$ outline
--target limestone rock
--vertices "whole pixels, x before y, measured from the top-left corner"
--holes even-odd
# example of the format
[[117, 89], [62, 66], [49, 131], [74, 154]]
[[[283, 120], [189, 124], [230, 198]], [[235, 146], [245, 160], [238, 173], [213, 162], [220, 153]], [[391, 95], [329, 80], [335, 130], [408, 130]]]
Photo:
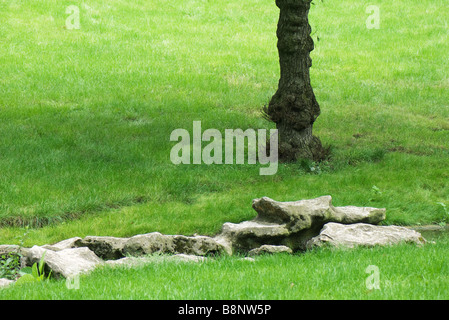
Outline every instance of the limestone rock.
[[193, 236], [191, 237], [180, 235], [173, 236], [173, 240], [175, 247], [175, 253], [187, 255], [192, 256], [218, 255], [226, 252], [226, 248], [221, 244], [214, 239], [210, 237], [206, 236]]
[[51, 269], [52, 271], [52, 275], [57, 278], [62, 277], [66, 278], [76, 276], [76, 275], [90, 271], [104, 262], [93, 252], [86, 247], [65, 249], [58, 251], [54, 251], [37, 246], [33, 246], [28, 252], [27, 258], [27, 262], [29, 266], [40, 261], [43, 254], [45, 253], [44, 261], [47, 275]]
[[22, 255], [26, 255], [28, 250], [28, 248], [21, 247], [17, 245], [0, 245], [0, 256], [2, 255], [6, 255], [10, 253], [18, 253]]
[[426, 240], [422, 237], [420, 233], [405, 227], [393, 226], [377, 226], [369, 224], [360, 223], [347, 225], [336, 223], [327, 223], [323, 228], [318, 236], [315, 237], [308, 241], [307, 248], [320, 247], [326, 245], [336, 247], [347, 247], [352, 248], [358, 246], [368, 247], [393, 245], [403, 243], [425, 244]]
[[87, 236], [86, 238], [75, 240], [75, 247], [86, 247], [93, 251], [97, 256], [105, 260], [118, 259], [124, 257], [123, 249], [125, 245], [129, 238], [123, 238], [103, 236]]
[[315, 199], [303, 200], [288, 202], [279, 202], [266, 197], [253, 200], [253, 207], [258, 214], [256, 220], [276, 223], [285, 224], [290, 233], [294, 233], [306, 229], [315, 228], [318, 224], [321, 228], [326, 222], [336, 222], [345, 224], [362, 223], [378, 224], [385, 219], [385, 209], [349, 206], [343, 207], [333, 207], [331, 196], [323, 196]]
[[314, 199], [303, 200], [288, 202], [279, 202], [267, 197], [254, 199], [252, 207], [259, 214], [251, 221], [246, 221], [238, 224], [228, 223], [224, 224], [221, 232], [216, 238], [224, 244], [228, 245], [233, 251], [249, 251], [266, 244], [287, 246], [293, 250], [305, 250], [307, 241], [316, 236], [324, 225], [329, 222], [335, 222], [347, 224], [362, 223], [378, 224], [385, 219], [385, 209], [349, 206], [343, 207], [333, 207], [331, 196], [324, 196]]
[[219, 254], [227, 252], [225, 246], [214, 238], [202, 236], [166, 235], [156, 232], [145, 234], [137, 235], [130, 238], [100, 237], [88, 236], [83, 239], [79, 239], [74, 242], [77, 247], [87, 247], [104, 260], [114, 260], [122, 258], [127, 255], [136, 256], [148, 255], [156, 253], [171, 254], [182, 254], [202, 256]]
[[126, 241], [123, 247], [123, 254], [128, 255], [135, 256], [148, 255], [159, 252], [160, 253], [175, 253], [175, 245], [172, 237], [164, 235], [158, 232], [151, 233], [133, 236]]
[[364, 223], [376, 225], [385, 220], [386, 218], [386, 209], [384, 208], [363, 207], [349, 206], [345, 206], [341, 207], [332, 207], [335, 213], [335, 219], [332, 219], [332, 222], [338, 222], [344, 224]]
[[324, 196], [319, 198], [308, 200], [303, 200], [291, 202], [279, 202], [267, 197], [263, 197], [259, 199], [254, 199], [252, 205], [253, 209], [259, 214], [254, 220], [281, 224], [285, 225], [289, 232], [296, 232], [313, 227], [313, 223], [317, 220], [321, 221], [325, 221], [331, 218], [333, 214], [331, 206], [331, 196]]
[[292, 253], [292, 251], [289, 247], [285, 246], [266, 245], [262, 245], [261, 247], [254, 249], [250, 250], [248, 253], [249, 256], [252, 256], [266, 254], [286, 253]]
[[205, 236], [195, 236], [173, 235], [164, 235], [157, 232], [147, 234], [132, 236], [125, 244], [123, 248], [123, 253], [135, 256], [152, 254], [157, 252], [171, 254], [182, 254], [202, 256], [218, 254], [226, 252], [225, 246], [213, 238]]
[[84, 238], [75, 237], [53, 244], [29, 249], [16, 246], [0, 245], [0, 255], [12, 252], [25, 257], [28, 265], [38, 262], [46, 250], [45, 261], [48, 269], [53, 270], [54, 276], [71, 277], [82, 272], [86, 272], [103, 263], [102, 259], [107, 260], [107, 265], [127, 265], [132, 266], [169, 260], [198, 262], [206, 260], [205, 256], [241, 252], [252, 256], [267, 253], [302, 251], [313, 247], [326, 245], [347, 247], [385, 245], [409, 242], [420, 244], [425, 242], [420, 233], [406, 228], [392, 226], [388, 227], [377, 226], [385, 217], [385, 209], [352, 206], [334, 207], [330, 196], [325, 196], [314, 199], [281, 202], [265, 197], [253, 200], [252, 206], [258, 215], [252, 220], [239, 223], [224, 223], [218, 236], [212, 237], [204, 236], [164, 235], [158, 232], [138, 235], [128, 238], [97, 236], [88, 236]]
[[0, 245], [0, 256], [3, 255], [11, 253], [9, 252], [14, 252], [18, 250], [19, 248], [19, 246], [17, 245]]
[[74, 237], [59, 242], [51, 245], [43, 245], [42, 247], [45, 249], [49, 249], [53, 251], [58, 251], [66, 249], [74, 248], [78, 247], [76, 245], [76, 243], [82, 240], [80, 237]]
[[0, 245], [0, 260], [2, 255], [8, 256], [9, 254], [18, 255], [20, 256], [20, 267], [24, 267], [26, 265], [26, 261], [25, 256], [26, 256], [29, 249], [27, 248], [21, 247], [17, 245]]
[[14, 280], [4, 279], [6, 278], [0, 278], [0, 289], [3, 288], [10, 286], [11, 284], [15, 282]]
[[241, 251], [247, 251], [261, 246], [265, 244], [279, 244], [290, 234], [286, 227], [280, 224], [261, 221], [256, 221], [245, 221], [239, 224], [231, 223], [225, 223], [222, 227], [221, 233], [216, 238], [217, 241], [227, 247], [228, 252]]

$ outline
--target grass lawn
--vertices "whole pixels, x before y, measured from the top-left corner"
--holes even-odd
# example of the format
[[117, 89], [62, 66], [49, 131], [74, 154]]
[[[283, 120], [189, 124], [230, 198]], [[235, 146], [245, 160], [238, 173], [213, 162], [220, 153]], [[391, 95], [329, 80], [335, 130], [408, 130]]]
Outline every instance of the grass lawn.
[[[224, 257], [202, 263], [160, 262], [132, 269], [121, 267], [107, 267], [96, 269], [91, 275], [80, 277], [77, 290], [63, 281], [52, 281], [45, 283], [22, 285], [0, 291], [0, 297], [7, 299], [113, 299], [136, 300], [146, 299], [211, 300], [233, 300], [237, 299], [250, 300], [258, 299], [263, 300], [332, 299], [345, 300], [384, 299], [405, 300], [436, 299], [447, 300], [449, 296], [449, 268], [447, 262], [449, 240], [447, 235], [435, 244], [422, 247], [403, 246], [387, 248], [348, 250], [319, 250], [297, 255], [258, 256], [254, 262], [242, 260], [236, 257]], [[371, 272], [368, 266], [377, 266], [379, 273], [379, 289], [369, 287]]]
[[[324, 144], [332, 146], [332, 158], [326, 163], [280, 165], [276, 176], [259, 176], [259, 165], [173, 165], [170, 160], [170, 133], [177, 128], [192, 130], [192, 121], [201, 121], [203, 129], [274, 128], [259, 115], [277, 88], [279, 72], [276, 44], [276, 25], [279, 12], [273, 1], [143, 0], [40, 1], [0, 0], [0, 244], [18, 244], [28, 224], [31, 228], [24, 245], [53, 243], [73, 236], [100, 235], [125, 237], [155, 231], [170, 234], [216, 234], [224, 222], [237, 222], [254, 218], [251, 200], [265, 195], [282, 202], [331, 195], [336, 206], [353, 205], [387, 208], [386, 225], [449, 224], [449, 185], [449, 64], [448, 13], [446, 0], [315, 1], [310, 14], [315, 49], [312, 53], [311, 79], [322, 113], [313, 128]], [[423, 248], [407, 247], [335, 252], [323, 249], [298, 256], [262, 257], [252, 264], [231, 257], [200, 265], [159, 264], [133, 271], [102, 269], [82, 279], [82, 291], [67, 290], [63, 281], [47, 283], [44, 291], [37, 286], [0, 290], [0, 298], [85, 298], [117, 299], [122, 298], [242, 298], [255, 299], [346, 298], [367, 299], [448, 298], [447, 239], [441, 238], [435, 245]], [[367, 265], [379, 265], [385, 286], [373, 292], [363, 291]], [[380, 10], [380, 29], [368, 29], [366, 8], [374, 3]], [[66, 26], [68, 5], [79, 7], [80, 29], [69, 30]], [[212, 287], [205, 286], [219, 275], [223, 278]], [[187, 287], [180, 279], [183, 275], [193, 278]], [[104, 287], [112, 278], [118, 285]], [[256, 276], [261, 282], [250, 282]]]

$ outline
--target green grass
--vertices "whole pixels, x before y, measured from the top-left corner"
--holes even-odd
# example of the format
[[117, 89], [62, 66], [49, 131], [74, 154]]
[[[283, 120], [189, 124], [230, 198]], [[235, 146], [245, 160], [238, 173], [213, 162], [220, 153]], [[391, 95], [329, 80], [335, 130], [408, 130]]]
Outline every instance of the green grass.
[[[4, 299], [81, 299], [127, 299], [138, 300], [145, 299], [214, 300], [218, 299], [231, 300], [239, 299], [250, 300], [280, 299], [285, 300], [337, 299], [341, 300], [384, 299], [405, 300], [436, 299], [447, 300], [449, 296], [449, 271], [447, 263], [448, 241], [447, 237], [436, 244], [420, 247], [405, 245], [383, 248], [348, 250], [319, 250], [297, 255], [287, 255], [265, 256], [257, 257], [255, 262], [241, 260], [236, 257], [224, 257], [202, 263], [170, 262], [156, 262], [130, 270], [123, 267], [101, 267], [89, 275], [80, 277], [78, 289], [68, 286], [66, 281], [56, 281], [27, 285], [18, 285], [5, 290], [0, 290], [0, 297]], [[372, 273], [367, 267], [376, 266], [379, 272], [379, 290], [368, 286]]]
[[[192, 130], [192, 121], [201, 120], [203, 129], [274, 128], [260, 116], [260, 111], [276, 90], [279, 74], [275, 32], [279, 12], [273, 1], [254, 0], [221, 2], [201, 0], [141, 1], [112, 1], [0, 0], [0, 243], [18, 243], [26, 225], [33, 226], [24, 245], [52, 243], [74, 236], [96, 235], [127, 236], [155, 231], [171, 234], [216, 234], [225, 221], [237, 222], [255, 217], [250, 200], [264, 196], [283, 201], [332, 195], [335, 205], [375, 206], [387, 208], [387, 224], [403, 225], [449, 223], [449, 216], [437, 202], [448, 204], [449, 70], [448, 14], [445, 0], [377, 1], [381, 16], [380, 29], [366, 29], [368, 1], [317, 1], [309, 13], [316, 47], [312, 54], [311, 80], [322, 111], [314, 127], [315, 132], [332, 150], [332, 160], [321, 165], [319, 174], [307, 173], [300, 164], [281, 165], [275, 176], [259, 176], [259, 165], [173, 165], [170, 161], [170, 133], [177, 128]], [[64, 27], [69, 4], [80, 7], [80, 30], [68, 30]], [[301, 258], [284, 258], [291, 263]]]

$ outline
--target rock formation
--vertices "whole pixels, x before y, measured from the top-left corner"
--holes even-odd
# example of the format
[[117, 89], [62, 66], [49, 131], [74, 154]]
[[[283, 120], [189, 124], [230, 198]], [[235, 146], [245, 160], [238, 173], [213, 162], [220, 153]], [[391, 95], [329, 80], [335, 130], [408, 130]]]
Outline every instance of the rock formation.
[[314, 199], [289, 202], [279, 202], [266, 197], [253, 200], [253, 208], [259, 214], [251, 221], [246, 221], [238, 224], [224, 223], [221, 233], [217, 237], [218, 241], [230, 247], [234, 251], [241, 251], [245, 252], [259, 247], [266, 244], [287, 246], [294, 251], [305, 250], [307, 241], [318, 235], [320, 231], [326, 223], [333, 222], [344, 224], [363, 223], [378, 224], [386, 218], [386, 210], [377, 208], [348, 206], [344, 207], [333, 207], [331, 196], [325, 196]]
[[[286, 202], [279, 202], [266, 197], [253, 200], [252, 206], [258, 215], [252, 220], [239, 223], [225, 223], [219, 234], [214, 237], [202, 236], [167, 235], [156, 232], [138, 235], [128, 238], [92, 236], [71, 238], [51, 245], [37, 246], [30, 248], [20, 248], [16, 246], [0, 245], [0, 255], [12, 252], [20, 255], [24, 264], [29, 266], [39, 261], [45, 252], [44, 260], [48, 272], [51, 268], [53, 276], [69, 278], [90, 271], [100, 265], [125, 265], [132, 266], [162, 260], [149, 257], [155, 254], [170, 256], [162, 261], [171, 260], [193, 262], [204, 262], [207, 257], [226, 254], [231, 255], [236, 253], [252, 256], [263, 254], [285, 253], [289, 254], [323, 246], [344, 247], [391, 245], [402, 243], [424, 244], [426, 242], [419, 232], [406, 228], [394, 226], [378, 226], [386, 217], [386, 210], [377, 208], [348, 206], [344, 207], [333, 207], [331, 196], [324, 196], [315, 199]], [[0, 278], [0, 286], [7, 286], [12, 282]]]

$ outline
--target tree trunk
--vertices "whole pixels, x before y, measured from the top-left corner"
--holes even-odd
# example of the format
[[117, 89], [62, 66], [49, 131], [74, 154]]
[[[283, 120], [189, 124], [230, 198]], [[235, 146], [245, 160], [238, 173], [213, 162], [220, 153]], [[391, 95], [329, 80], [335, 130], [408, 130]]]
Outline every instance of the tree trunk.
[[314, 47], [313, 41], [310, 35], [311, 29], [308, 20], [308, 16], [311, 0], [276, 0], [276, 4], [280, 9], [280, 16], [277, 28], [278, 46], [280, 66], [280, 78], [277, 91], [272, 98], [265, 112], [269, 119], [276, 123], [279, 134], [279, 160], [286, 162], [295, 161], [299, 159], [309, 159], [315, 161], [321, 161], [326, 154], [319, 139], [312, 135], [312, 127], [320, 112], [320, 108], [310, 83], [309, 69], [312, 65], [310, 54]]

